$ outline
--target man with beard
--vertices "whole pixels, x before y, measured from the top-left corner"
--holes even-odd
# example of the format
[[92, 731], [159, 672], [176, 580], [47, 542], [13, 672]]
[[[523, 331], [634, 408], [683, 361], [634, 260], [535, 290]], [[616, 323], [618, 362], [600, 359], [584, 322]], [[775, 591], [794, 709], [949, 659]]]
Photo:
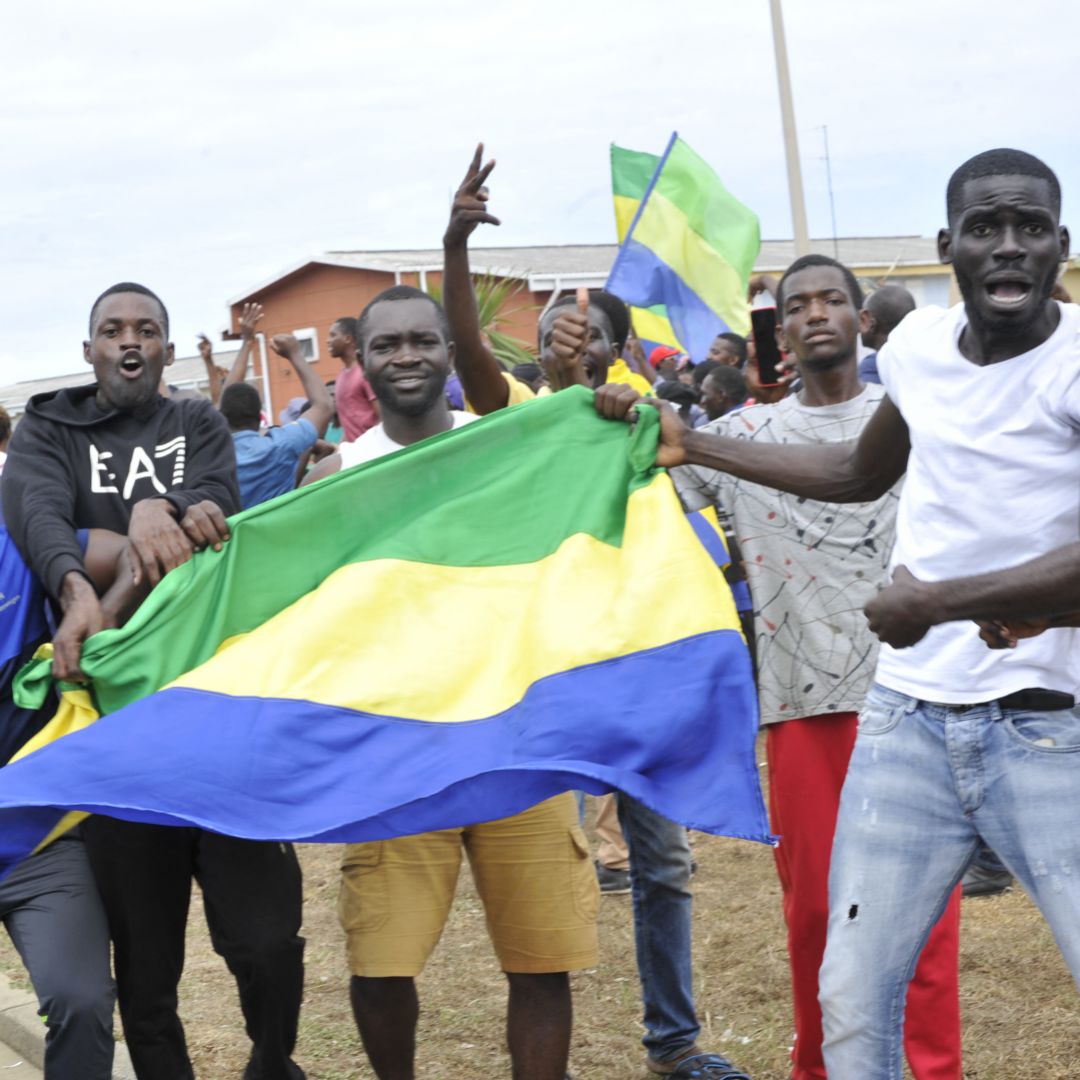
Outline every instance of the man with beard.
[[[699, 1076], [715, 1080], [746, 1080], [746, 1075], [721, 1055], [702, 1051], [696, 1041], [701, 1031], [694, 1002], [692, 951], [692, 894], [690, 890], [693, 862], [686, 829], [632, 798], [619, 793], [617, 797], [618, 817], [628, 846], [636, 951], [644, 1009], [646, 1063], [652, 1072], [681, 1078]], [[505, 387], [507, 381], [480, 333], [478, 315], [469, 275], [467, 239], [480, 223], [500, 224], [487, 208], [488, 192], [485, 184], [495, 162], [481, 166], [482, 149], [480, 145], [457, 192], [444, 238], [444, 297], [456, 348], [456, 364], [470, 401], [480, 411], [489, 412], [529, 398]], [[606, 291], [579, 291], [562, 298], [542, 314], [538, 329], [541, 360], [554, 390], [571, 385], [602, 388], [608, 381], [610, 367], [623, 350], [631, 323], [624, 302]], [[611, 383], [635, 399], [638, 392], [627, 384]]]
[[[158, 391], [163, 369], [174, 360], [163, 302], [145, 286], [123, 282], [105, 291], [92, 305], [84, 358], [93, 367], [96, 383], [34, 396], [13, 438], [2, 486], [5, 518], [17, 546], [64, 614], [54, 640], [54, 673], [61, 679], [78, 678], [82, 642], [105, 625], [105, 613], [88, 573], [77, 530], [87, 528], [126, 533], [137, 584], [152, 584], [204, 546], [219, 548], [230, 536], [224, 516], [239, 509], [234, 450], [226, 423], [207, 398], [163, 398]], [[100, 890], [112, 938], [120, 1014], [132, 1060], [139, 1080], [191, 1080], [193, 1073], [177, 1008], [177, 988], [183, 969], [186, 925], [193, 877], [201, 884], [212, 941], [235, 977], [252, 1049], [247, 1080], [302, 1080], [303, 1073], [292, 1060], [303, 984], [300, 869], [291, 846], [224, 837], [198, 829], [149, 825], [93, 816], [82, 827], [93, 873]]]
[[[564, 793], [506, 819], [418, 835], [346, 846], [339, 908], [351, 972], [350, 995], [357, 1027], [374, 1072], [382, 1080], [413, 1080], [419, 1002], [414, 982], [440, 938], [453, 900], [463, 847], [467, 853], [498, 958], [509, 985], [507, 1035], [514, 1076], [520, 1080], [563, 1080], [566, 1072], [572, 1019], [568, 971], [595, 965], [597, 958], [596, 918], [598, 888], [572, 794]], [[455, 351], [444, 311], [429, 295], [407, 286], [396, 286], [378, 295], [359, 317], [357, 342], [364, 367], [380, 406], [382, 422], [314, 467], [305, 484], [478, 420], [474, 414], [450, 410], [443, 392]]]
[[[687, 510], [715, 506], [723, 525], [736, 537], [754, 601], [755, 656], [762, 724], [766, 729], [772, 828], [782, 839], [775, 853], [787, 926], [796, 1032], [791, 1080], [825, 1080], [818, 975], [826, 941], [829, 860], [842, 786], [856, 736], [857, 715], [871, 683], [877, 647], [861, 610], [884, 582], [893, 542], [898, 491], [894, 488], [875, 501], [851, 505], [801, 499], [709, 469], [682, 468], [672, 474]], [[757, 443], [814, 446], [856, 439], [884, 396], [882, 389], [861, 384], [857, 372], [857, 344], [862, 293], [849, 269], [825, 255], [807, 255], [793, 262], [777, 286], [778, 345], [796, 358], [802, 389], [778, 403], [752, 406], [705, 426], [704, 431]], [[908, 995], [909, 1020], [906, 1050], [915, 1080], [957, 1080], [961, 1058], [958, 988], [959, 894], [923, 953]], [[708, 381], [737, 370], [721, 366]]]
[[[987, 650], [975, 620], [1011, 621], [1080, 610], [1080, 311], [1051, 299], [1060, 264], [1069, 254], [1069, 233], [1060, 223], [1060, 185], [1041, 160], [1013, 149], [981, 153], [956, 169], [947, 187], [948, 226], [938, 234], [939, 255], [955, 272], [964, 303], [950, 310], [924, 308], [905, 319], [879, 354], [878, 367], [886, 395], [857, 442], [818, 447], [763, 445], [685, 430], [675, 417], [665, 418], [657, 462], [662, 465], [696, 464], [811, 499], [849, 503], [879, 498], [908, 470], [898, 512], [892, 583], [866, 606], [870, 624], [882, 641], [874, 685], [863, 711], [841, 803], [831, 867], [828, 941], [820, 980], [829, 1080], [892, 1080], [900, 1074], [903, 997], [913, 961], [982, 838], [991, 845], [1043, 911], [1075, 979], [1080, 972], [1080, 717], [1074, 698], [1080, 683], [1080, 638], [1076, 629], [1055, 627], [1010, 649]], [[620, 387], [597, 393], [599, 411], [614, 418], [626, 415], [632, 396]]]

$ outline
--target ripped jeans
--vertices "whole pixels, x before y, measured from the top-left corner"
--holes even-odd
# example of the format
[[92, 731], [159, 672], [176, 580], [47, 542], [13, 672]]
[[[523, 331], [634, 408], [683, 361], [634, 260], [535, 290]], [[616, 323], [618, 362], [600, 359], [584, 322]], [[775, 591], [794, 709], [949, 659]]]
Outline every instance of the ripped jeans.
[[995, 702], [962, 708], [921, 701], [875, 685], [867, 698], [843, 791], [831, 863], [828, 939], [820, 979], [825, 1061], [830, 1080], [901, 1080], [905, 992], [921, 949], [982, 838], [993, 848], [1040, 908], [1075, 979], [1080, 983], [1080, 709], [1042, 712], [1003, 709]]

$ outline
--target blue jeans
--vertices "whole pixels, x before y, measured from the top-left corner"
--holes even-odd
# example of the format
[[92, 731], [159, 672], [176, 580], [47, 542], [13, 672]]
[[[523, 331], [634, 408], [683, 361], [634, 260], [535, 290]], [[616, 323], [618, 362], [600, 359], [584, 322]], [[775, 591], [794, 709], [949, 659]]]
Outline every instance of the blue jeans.
[[919, 952], [983, 837], [1044, 913], [1073, 976], [1080, 981], [1080, 709], [1043, 712], [1004, 710], [995, 702], [964, 708], [924, 702], [875, 685], [867, 700], [843, 791], [831, 863], [828, 940], [820, 978], [820, 997], [824, 1019], [824, 1057], [830, 1080], [901, 1080], [904, 997]]
[[691, 855], [685, 828], [659, 815], [628, 795], [617, 794], [619, 820], [628, 845], [634, 919], [636, 954], [644, 1006], [644, 1024], [647, 1030], [643, 1042], [651, 1058], [662, 1062], [680, 1058], [694, 1045], [700, 1030], [694, 1006], [691, 943], [692, 928]]

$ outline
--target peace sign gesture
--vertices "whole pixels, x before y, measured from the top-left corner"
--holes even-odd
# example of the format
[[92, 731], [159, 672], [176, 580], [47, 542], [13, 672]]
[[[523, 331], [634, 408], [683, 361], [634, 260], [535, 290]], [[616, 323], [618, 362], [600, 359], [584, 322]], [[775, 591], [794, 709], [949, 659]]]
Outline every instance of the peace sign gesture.
[[469, 237], [479, 223], [483, 222], [499, 226], [501, 222], [487, 211], [488, 188], [484, 185], [495, 165], [494, 159], [481, 167], [483, 144], [479, 143], [465, 176], [457, 191], [452, 205], [450, 219], [444, 238], [444, 247], [451, 248], [465, 245]]

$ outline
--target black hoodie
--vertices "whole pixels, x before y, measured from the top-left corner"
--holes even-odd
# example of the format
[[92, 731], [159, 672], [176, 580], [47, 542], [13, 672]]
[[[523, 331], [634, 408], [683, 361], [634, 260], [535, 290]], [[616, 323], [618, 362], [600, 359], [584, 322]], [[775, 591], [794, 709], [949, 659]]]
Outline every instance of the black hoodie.
[[101, 408], [97, 402], [95, 384], [37, 395], [30, 400], [12, 438], [0, 488], [7, 527], [23, 555], [51, 595], [58, 598], [64, 576], [70, 571], [86, 572], [76, 529], [103, 528], [126, 534], [133, 505], [147, 498], [165, 498], [182, 514], [192, 505], [205, 499], [216, 503], [227, 516], [240, 510], [233, 440], [222, 416], [206, 398], [171, 400], [159, 396], [134, 411]]

